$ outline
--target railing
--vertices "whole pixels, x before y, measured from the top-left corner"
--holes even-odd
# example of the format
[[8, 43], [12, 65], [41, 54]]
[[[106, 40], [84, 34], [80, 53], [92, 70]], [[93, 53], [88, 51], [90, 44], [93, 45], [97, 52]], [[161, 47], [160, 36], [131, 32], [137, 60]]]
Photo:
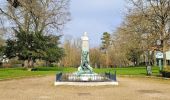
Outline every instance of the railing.
[[112, 81], [116, 81], [116, 70], [114, 74], [112, 74], [109, 72], [110, 73], [100, 74], [84, 74], [80, 75], [72, 74], [64, 74], [60, 72], [61, 73], [56, 74], [56, 81], [69, 82], [101, 82]]
[[110, 73], [105, 73], [105, 76], [111, 80], [113, 81], [117, 81], [116, 75], [116, 71], [114, 71], [114, 74], [113, 74], [109, 72]]

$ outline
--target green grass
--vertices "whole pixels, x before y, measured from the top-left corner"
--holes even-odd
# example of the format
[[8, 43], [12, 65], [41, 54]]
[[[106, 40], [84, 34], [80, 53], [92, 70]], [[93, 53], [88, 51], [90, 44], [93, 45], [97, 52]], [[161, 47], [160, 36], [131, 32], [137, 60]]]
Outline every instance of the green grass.
[[64, 68], [48, 67], [40, 67], [36, 69], [38, 70], [36, 71], [27, 71], [26, 69], [22, 68], [0, 68], [0, 77], [1, 81], [3, 79], [9, 79], [16, 78], [25, 77], [40, 76], [50, 75], [54, 75], [59, 72], [63, 72], [65, 73], [70, 72], [74, 72], [75, 70], [75, 68]]
[[[127, 68], [109, 68], [97, 69], [93, 70], [98, 73], [102, 73], [109, 72], [114, 73], [116, 71], [117, 74], [120, 75], [138, 75], [142, 76], [146, 75], [146, 67], [129, 67]], [[159, 68], [157, 67], [152, 67], [152, 75], [158, 75], [159, 73]]]
[[[49, 75], [54, 75], [59, 72], [67, 73], [71, 73], [77, 71], [77, 68], [69, 68], [53, 67], [39, 67], [38, 66], [37, 71], [27, 71], [26, 69], [22, 68], [0, 68], [0, 80], [7, 79], [19, 78], [24, 77], [40, 76]], [[146, 68], [144, 67], [130, 67], [128, 68], [108, 68], [94, 69], [94, 72], [98, 73], [102, 73], [109, 72], [114, 73], [115, 69], [118, 75], [134, 75], [145, 76], [146, 74]], [[157, 67], [152, 67], [152, 71], [153, 75], [158, 75], [159, 73], [159, 68]]]

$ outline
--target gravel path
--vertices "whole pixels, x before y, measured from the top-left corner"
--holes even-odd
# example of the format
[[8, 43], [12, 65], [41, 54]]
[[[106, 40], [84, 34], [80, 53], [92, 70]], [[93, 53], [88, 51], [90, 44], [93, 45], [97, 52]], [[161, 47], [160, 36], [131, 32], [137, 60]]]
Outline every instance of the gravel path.
[[10, 80], [4, 81], [0, 81], [0, 100], [170, 100], [170, 80], [155, 79], [147, 78], [130, 78], [120, 77], [118, 78], [119, 82], [119, 86], [103, 86], [95, 87], [65, 86], [54, 86], [54, 76], [47, 76], [45, 77], [29, 78]]

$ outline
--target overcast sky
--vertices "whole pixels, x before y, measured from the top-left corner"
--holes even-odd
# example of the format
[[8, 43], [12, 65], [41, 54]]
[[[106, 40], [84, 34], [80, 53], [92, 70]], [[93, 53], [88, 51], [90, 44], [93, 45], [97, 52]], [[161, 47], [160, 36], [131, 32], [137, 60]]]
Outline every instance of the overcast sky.
[[94, 47], [99, 46], [99, 45], [101, 42], [102, 33], [105, 32], [112, 32], [119, 26], [123, 19], [124, 12], [125, 6], [125, 0], [71, 0], [70, 10], [71, 14], [71, 20], [66, 26], [66, 27], [64, 31], [64, 35], [65, 37], [69, 37], [80, 38], [83, 33], [86, 32], [87, 32], [90, 39], [90, 47]]

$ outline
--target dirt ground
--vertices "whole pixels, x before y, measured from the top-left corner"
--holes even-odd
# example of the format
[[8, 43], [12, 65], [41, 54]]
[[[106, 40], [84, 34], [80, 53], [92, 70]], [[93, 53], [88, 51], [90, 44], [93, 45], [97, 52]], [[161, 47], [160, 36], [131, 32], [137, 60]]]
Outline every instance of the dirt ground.
[[54, 86], [54, 82], [55, 78], [54, 76], [46, 76], [44, 77], [28, 78], [20, 79], [8, 80], [4, 81], [0, 81], [0, 100], [170, 100], [170, 80], [166, 80], [149, 78], [134, 78], [120, 77], [118, 78], [119, 84], [118, 86], [106, 86], [90, 87], [84, 86], [86, 87], [74, 86]]

